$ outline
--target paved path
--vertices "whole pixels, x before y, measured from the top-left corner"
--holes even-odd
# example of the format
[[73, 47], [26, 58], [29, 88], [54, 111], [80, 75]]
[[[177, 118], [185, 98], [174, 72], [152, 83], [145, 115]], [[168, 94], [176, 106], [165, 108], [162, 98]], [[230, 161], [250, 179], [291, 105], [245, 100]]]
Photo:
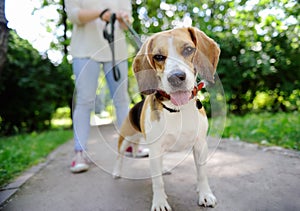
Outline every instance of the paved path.
[[[191, 155], [187, 155], [187, 152], [168, 154], [166, 164], [168, 168], [172, 168], [172, 174], [164, 176], [166, 191], [169, 196], [168, 200], [174, 211], [204, 210], [219, 211], [268, 210], [273, 211], [300, 210], [300, 157], [298, 152], [268, 148], [261, 148], [255, 145], [227, 140], [222, 140], [214, 154], [214, 149], [217, 144], [216, 140], [209, 140], [211, 157], [208, 162], [208, 170], [211, 187], [218, 200], [216, 209], [197, 207], [195, 180], [195, 169], [193, 160]], [[117, 134], [113, 126], [107, 126], [93, 127], [91, 139], [89, 145], [91, 158], [95, 163], [88, 172], [75, 175], [69, 172], [69, 165], [72, 158], [72, 141], [67, 143], [54, 152], [48, 162], [23, 185], [12, 198], [2, 205], [1, 209], [11, 211], [60, 210], [69, 211], [85, 210], [116, 211], [120, 210], [137, 211], [150, 210], [152, 193], [147, 159], [128, 159], [123, 163], [126, 167], [125, 176], [132, 179], [124, 179], [114, 180], [110, 174], [116, 156], [115, 154]], [[2, 191], [0, 196], [4, 194]]]

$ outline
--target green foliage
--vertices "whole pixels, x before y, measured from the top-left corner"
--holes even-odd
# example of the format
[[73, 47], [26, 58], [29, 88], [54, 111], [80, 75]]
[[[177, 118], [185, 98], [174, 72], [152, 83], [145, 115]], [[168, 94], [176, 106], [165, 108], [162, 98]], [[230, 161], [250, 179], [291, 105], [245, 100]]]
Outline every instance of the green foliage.
[[[300, 14], [300, 5], [294, 0], [288, 0], [228, 1], [215, 1], [205, 0], [200, 2], [195, 0], [189, 1], [177, 1], [173, 0], [157, 1], [142, 1], [136, 0], [133, 4], [133, 8], [137, 8], [137, 13], [134, 13], [135, 22], [134, 26], [141, 34], [146, 33], [151, 33], [172, 28], [178, 26], [182, 23], [192, 21], [192, 25], [197, 27], [203, 31], [219, 43], [221, 50], [220, 60], [217, 71], [224, 87], [230, 112], [242, 114], [251, 111], [254, 107], [253, 102], [260, 93], [264, 92], [268, 93], [272, 92], [276, 93], [277, 98], [271, 101], [265, 107], [271, 108], [270, 111], [291, 111], [300, 109], [296, 102], [300, 99], [299, 93], [300, 77], [300, 60], [296, 58], [300, 56], [299, 39], [300, 28], [299, 26]], [[287, 103], [298, 88], [296, 99], [289, 103]]]
[[231, 115], [227, 118], [225, 130], [222, 136], [228, 138], [228, 137], [241, 139], [243, 141], [248, 141], [248, 142], [261, 144], [269, 146], [274, 145], [284, 147], [284, 148], [300, 150], [300, 129], [299, 127], [300, 123], [299, 112], [294, 112], [290, 113], [278, 113], [274, 114], [270, 113], [252, 114], [248, 114], [242, 117], [238, 116]]
[[[222, 52], [217, 70], [225, 91], [228, 108], [231, 113], [244, 114], [250, 111], [260, 112], [266, 110], [271, 112], [284, 111], [299, 111], [300, 95], [300, 59], [299, 36], [300, 4], [295, 0], [259, 0], [255, 1], [245, 0], [212, 1], [204, 0], [200, 2], [195, 0], [188, 1], [178, 0], [150, 1], [132, 0], [133, 15], [134, 19], [133, 26], [136, 31], [142, 35], [169, 29], [190, 23], [203, 31], [219, 43]], [[65, 59], [61, 65], [56, 67], [46, 58], [42, 59], [38, 52], [31, 47], [27, 42], [17, 37], [14, 32], [11, 32], [7, 64], [0, 80], [0, 97], [7, 100], [0, 105], [0, 124], [1, 134], [42, 129], [49, 127], [51, 116], [57, 107], [67, 106], [71, 101], [72, 94], [71, 67]], [[65, 56], [69, 38], [66, 33], [72, 28], [64, 12], [64, 5], [62, 0], [45, 0], [40, 4], [45, 7], [55, 5], [59, 14], [60, 20], [49, 20], [49, 26], [57, 25], [57, 30], [49, 28], [57, 37], [50, 46], [56, 50], [62, 50]], [[130, 93], [136, 93], [135, 80], [130, 74]], [[140, 96], [132, 96], [132, 102], [136, 101]], [[132, 63], [132, 57], [128, 61]], [[55, 31], [65, 32], [63, 34]]]
[[1, 135], [6, 135], [18, 132], [30, 132], [36, 130], [48, 129], [50, 125], [50, 119], [56, 108], [68, 105], [71, 101], [73, 86], [71, 75], [70, 65], [66, 62], [64, 62], [58, 66], [54, 66], [47, 58], [43, 58], [26, 40], [19, 38], [15, 32], [11, 30], [9, 39], [7, 57], [7, 61], [0, 79], [0, 97], [3, 101], [0, 105], [0, 123]]
[[35, 132], [30, 134], [13, 136], [10, 137], [0, 138], [0, 187], [1, 187], [9, 182], [22, 172], [31, 166], [35, 165], [45, 160], [46, 156], [53, 150], [60, 145], [71, 139], [72, 135], [72, 131], [68, 130], [54, 130], [56, 131], [51, 131], [40, 133]]
[[[300, 15], [300, 4], [295, 0], [228, 0], [204, 1], [192, 0], [188, 1], [180, 0], [147, 1], [135, 0], [132, 4], [134, 21], [132, 26], [141, 36], [189, 24], [199, 28], [219, 43], [221, 50], [221, 54], [217, 72], [222, 82], [226, 95], [228, 108], [231, 113], [244, 114], [251, 110], [260, 111], [266, 108], [270, 111], [294, 111], [300, 108], [297, 103], [300, 99], [299, 93], [300, 81], [300, 62], [298, 58], [300, 54], [299, 41], [300, 29], [299, 25]], [[58, 28], [65, 27], [64, 32], [70, 31], [71, 27], [70, 23], [66, 21], [63, 0], [45, 0], [42, 5], [47, 6], [55, 4], [58, 9], [60, 19], [56, 24]], [[59, 35], [53, 45], [57, 49], [64, 49], [69, 42], [69, 37]], [[258, 108], [256, 103], [258, 98], [262, 96], [262, 92], [267, 94], [273, 99]], [[291, 97], [297, 99], [291, 101]]]

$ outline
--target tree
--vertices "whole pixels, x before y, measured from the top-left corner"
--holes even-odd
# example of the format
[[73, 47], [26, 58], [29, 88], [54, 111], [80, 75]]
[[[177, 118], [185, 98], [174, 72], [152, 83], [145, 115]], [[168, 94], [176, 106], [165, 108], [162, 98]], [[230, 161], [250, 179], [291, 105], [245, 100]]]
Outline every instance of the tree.
[[[45, 27], [47, 27], [48, 31], [53, 34], [53, 39], [50, 45], [50, 46], [52, 50], [60, 51], [63, 57], [66, 57], [68, 54], [68, 47], [70, 42], [70, 38], [67, 36], [68, 32], [72, 28], [71, 24], [67, 21], [67, 15], [65, 11], [65, 4], [64, 0], [43, 0], [41, 3], [40, 7], [35, 9], [36, 10], [41, 10], [47, 7], [51, 6], [55, 6], [57, 13], [59, 17], [58, 19], [53, 19], [47, 20], [49, 21], [45, 23]], [[55, 28], [52, 28], [54, 24]]]
[[68, 105], [72, 98], [73, 88], [73, 82], [71, 78], [70, 64], [64, 62], [57, 67], [47, 58], [43, 58], [36, 49], [33, 48], [28, 41], [21, 39], [13, 29], [10, 33], [8, 45], [7, 60], [5, 64], [3, 73], [0, 79], [0, 97], [3, 101], [0, 105], [0, 127], [1, 135], [8, 135], [20, 132], [29, 132], [47, 129], [50, 127], [50, 122], [52, 115], [58, 107], [63, 107]]
[[7, 47], [8, 33], [9, 31], [7, 27], [7, 20], [5, 16], [5, 0], [0, 0], [0, 76], [1, 76], [2, 71], [4, 63], [5, 63], [6, 57]]
[[[183, 25], [183, 23], [190, 23], [203, 31], [218, 42], [222, 51], [218, 68], [218, 73], [224, 87], [230, 112], [242, 114], [249, 111], [264, 109], [271, 111], [281, 110], [286, 111], [299, 110], [300, 98], [299, 94], [300, 78], [300, 62], [298, 58], [300, 54], [299, 37], [300, 5], [297, 0], [260, 0], [256, 1], [246, 0], [204, 0], [200, 2], [196, 0], [187, 1], [181, 0], [146, 1], [132, 0], [134, 22], [133, 27], [140, 35], [149, 34]], [[63, 8], [62, 0], [45, 0], [46, 4], [60, 4], [59, 8]], [[66, 46], [68, 42], [68, 36], [63, 36], [60, 44]], [[70, 24], [63, 24], [65, 34], [70, 28]], [[61, 14], [62, 20], [66, 17], [63, 10], [57, 10]], [[267, 96], [264, 101], [260, 96]]]

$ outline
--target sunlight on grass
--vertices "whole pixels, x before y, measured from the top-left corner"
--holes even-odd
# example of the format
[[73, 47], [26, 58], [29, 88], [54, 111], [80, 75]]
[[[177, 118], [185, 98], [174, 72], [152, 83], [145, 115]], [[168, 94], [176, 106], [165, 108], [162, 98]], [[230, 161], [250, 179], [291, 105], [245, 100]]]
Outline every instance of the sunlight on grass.
[[300, 123], [299, 112], [294, 112], [292, 113], [278, 113], [248, 114], [244, 116], [230, 116], [227, 118], [226, 125], [223, 137], [237, 139], [244, 141], [270, 146], [274, 145], [279, 146], [290, 149], [300, 150], [300, 131], [299, 127]]
[[64, 118], [62, 119], [52, 119], [51, 122], [51, 126], [54, 128], [64, 127], [66, 128], [71, 127], [72, 123], [72, 119], [70, 118]]
[[70, 116], [71, 116], [71, 109], [68, 107], [61, 107], [63, 108], [58, 108], [54, 114], [53, 113], [53, 117], [51, 121], [51, 127], [54, 128], [70, 128], [72, 125], [72, 120]]

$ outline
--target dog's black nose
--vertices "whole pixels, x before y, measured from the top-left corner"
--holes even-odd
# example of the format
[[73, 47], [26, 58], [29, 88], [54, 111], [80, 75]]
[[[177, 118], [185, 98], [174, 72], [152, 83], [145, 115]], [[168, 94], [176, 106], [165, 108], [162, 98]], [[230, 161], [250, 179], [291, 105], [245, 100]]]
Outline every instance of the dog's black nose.
[[179, 86], [185, 81], [186, 77], [186, 73], [180, 70], [175, 70], [171, 72], [170, 73], [168, 77], [168, 80], [171, 85], [177, 87], [175, 86]]

